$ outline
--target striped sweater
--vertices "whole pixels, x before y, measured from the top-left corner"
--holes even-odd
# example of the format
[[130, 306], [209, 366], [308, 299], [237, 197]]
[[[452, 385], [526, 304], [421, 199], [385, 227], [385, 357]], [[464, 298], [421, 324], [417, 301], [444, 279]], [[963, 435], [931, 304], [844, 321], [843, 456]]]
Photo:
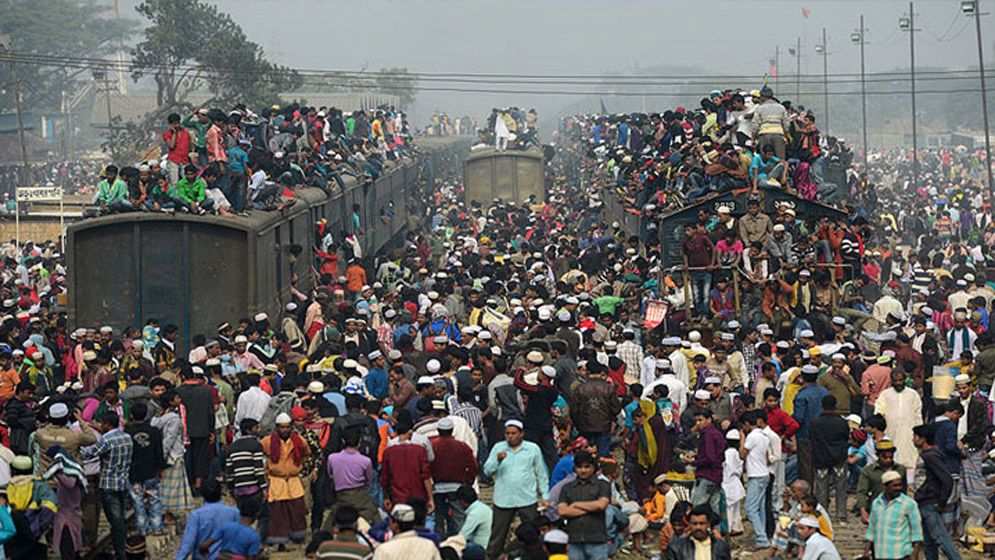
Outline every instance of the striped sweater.
[[225, 458], [225, 477], [231, 491], [257, 486], [261, 489], [267, 487], [267, 478], [265, 472], [265, 454], [258, 439], [251, 436], [238, 437], [230, 446]]

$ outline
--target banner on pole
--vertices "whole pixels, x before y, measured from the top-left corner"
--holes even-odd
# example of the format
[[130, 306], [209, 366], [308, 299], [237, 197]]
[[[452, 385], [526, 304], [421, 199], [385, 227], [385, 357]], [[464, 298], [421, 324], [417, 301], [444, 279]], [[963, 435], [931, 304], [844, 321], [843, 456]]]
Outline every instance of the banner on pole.
[[668, 305], [666, 301], [660, 300], [650, 300], [647, 304], [644, 321], [644, 327], [648, 329], [656, 328], [659, 325], [665, 320], [668, 309]]
[[16, 190], [16, 198], [18, 202], [60, 201], [63, 196], [63, 191], [61, 187], [21, 187]]

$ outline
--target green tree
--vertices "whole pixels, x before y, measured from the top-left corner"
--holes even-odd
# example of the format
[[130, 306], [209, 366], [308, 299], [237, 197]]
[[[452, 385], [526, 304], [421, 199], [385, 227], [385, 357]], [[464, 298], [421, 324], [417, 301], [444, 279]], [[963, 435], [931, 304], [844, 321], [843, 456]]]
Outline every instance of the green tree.
[[373, 74], [373, 85], [372, 89], [388, 94], [399, 96], [401, 105], [406, 107], [414, 101], [419, 78], [409, 73], [406, 67], [393, 67], [381, 69]]
[[202, 0], [145, 0], [135, 9], [149, 22], [143, 33], [144, 39], [132, 51], [137, 68], [132, 75], [136, 80], [149, 74], [157, 86], [157, 99], [159, 107], [173, 107], [181, 104], [190, 91], [205, 88], [214, 95], [213, 103], [244, 102], [251, 105], [271, 103], [278, 93], [292, 88], [300, 78], [291, 69], [271, 63], [265, 57], [261, 47], [248, 39], [240, 27], [226, 14]]
[[[20, 60], [16, 67], [24, 109], [28, 112], [57, 112], [63, 107], [63, 95], [76, 92], [84, 81], [92, 79], [87, 68], [79, 68], [78, 58], [107, 58], [129, 41], [136, 27], [136, 22], [113, 18], [111, 6], [105, 1], [89, 0], [8, 0], [0, 3], [0, 34], [9, 34], [16, 57], [29, 57], [44, 56], [45, 59]], [[15, 106], [8, 63], [4, 62], [0, 68], [0, 112], [13, 111]], [[66, 58], [65, 66], [58, 63], [57, 58]]]

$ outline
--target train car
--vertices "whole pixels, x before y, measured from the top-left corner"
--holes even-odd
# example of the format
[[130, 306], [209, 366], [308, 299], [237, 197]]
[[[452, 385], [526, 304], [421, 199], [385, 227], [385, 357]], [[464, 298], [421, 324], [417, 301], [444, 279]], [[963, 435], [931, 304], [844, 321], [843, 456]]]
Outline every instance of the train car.
[[150, 318], [179, 325], [184, 348], [194, 333], [211, 335], [221, 322], [265, 312], [276, 318], [290, 297], [292, 277], [297, 276], [296, 288], [306, 293], [314, 284], [312, 255], [317, 225], [325, 219], [336, 238], [350, 221], [356, 204], [364, 232], [360, 239], [365, 255], [372, 255], [404, 233], [414, 201], [420, 201], [419, 180], [426, 177], [458, 172], [461, 153], [469, 147], [466, 139], [444, 138], [418, 140], [419, 156], [402, 161], [373, 184], [365, 187], [348, 178], [346, 190], [329, 195], [317, 188], [301, 188], [294, 193], [297, 203], [282, 212], [253, 212], [250, 216], [237, 218], [134, 212], [83, 220], [71, 226], [67, 234], [68, 314], [70, 326], [140, 326]]
[[545, 201], [544, 157], [541, 149], [497, 151], [494, 147], [474, 147], [464, 163], [464, 177], [465, 199], [468, 204], [475, 201], [487, 206], [494, 199], [521, 202], [532, 196], [539, 202]]
[[[684, 229], [688, 225], [697, 223], [699, 210], [704, 209], [713, 214], [720, 205], [732, 207], [732, 216], [738, 217], [745, 213], [748, 194], [745, 189], [721, 194], [703, 201], [699, 201], [655, 217], [662, 249], [663, 265], [668, 268], [683, 266], [683, 251]], [[772, 216], [776, 211], [776, 205], [787, 204], [796, 211], [799, 219], [819, 218], [824, 216], [834, 220], [844, 220], [848, 217], [845, 212], [821, 202], [803, 199], [793, 194], [780, 190], [764, 190], [762, 198], [762, 210]], [[603, 191], [605, 220], [609, 222], [618, 222], [622, 230], [628, 235], [635, 235], [645, 239], [648, 221], [640, 212], [634, 211], [627, 202], [621, 199], [612, 191]]]

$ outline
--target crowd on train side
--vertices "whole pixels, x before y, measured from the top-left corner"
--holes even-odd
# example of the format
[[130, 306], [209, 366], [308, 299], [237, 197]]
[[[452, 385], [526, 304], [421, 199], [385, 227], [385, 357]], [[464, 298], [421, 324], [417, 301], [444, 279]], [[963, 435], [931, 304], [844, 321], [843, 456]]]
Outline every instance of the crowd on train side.
[[[600, 559], [639, 556], [671, 560], [728, 559], [747, 550], [755, 556], [834, 560], [861, 540], [869, 558], [892, 559], [966, 555], [960, 538], [976, 539], [994, 525], [995, 437], [992, 422], [995, 345], [988, 321], [995, 289], [987, 269], [995, 232], [988, 207], [973, 205], [985, 176], [971, 151], [937, 150], [920, 153], [920, 184], [908, 187], [911, 165], [908, 152], [875, 152], [867, 169], [855, 169], [846, 185], [845, 217], [821, 222], [799, 206], [767, 206], [767, 197], [780, 188], [805, 196], [793, 180], [804, 160], [785, 155], [786, 179], [733, 189], [742, 206], [699, 204], [695, 221], [661, 245], [667, 199], [682, 209], [711, 197], [715, 173], [690, 182], [680, 172], [714, 150], [752, 154], [771, 128], [750, 129], [748, 139], [719, 148], [697, 123], [709, 110], [672, 110], [676, 128], [632, 128], [620, 143], [620, 125], [641, 121], [642, 115], [570, 118], [557, 132], [544, 201], [467, 201], [457, 177], [425, 185], [423, 225], [408, 232], [401, 248], [364, 256], [358, 244], [321, 226], [315, 233], [314, 286], [298, 280], [281, 298], [281, 313], [230, 318], [211, 332], [189, 333], [155, 317], [122, 331], [99, 325], [69, 327], [53, 309], [62, 291], [58, 256], [50, 245], [12, 248], [3, 268], [7, 316], [0, 321], [0, 395], [2, 410], [0, 476], [10, 507], [0, 507], [0, 542], [11, 559], [48, 553], [70, 559], [94, 544], [100, 511], [108, 519], [116, 558], [140, 558], [168, 532], [182, 534], [175, 558], [250, 558], [281, 549], [316, 558]], [[625, 231], [609, 196], [640, 215], [643, 232]], [[678, 240], [686, 263], [671, 267], [667, 252]], [[795, 143], [793, 128], [782, 120], [785, 151]]]
[[403, 112], [387, 106], [372, 110], [342, 111], [333, 107], [314, 107], [295, 103], [285, 106], [275, 105], [255, 113], [240, 103], [230, 110], [202, 107], [187, 115], [169, 114], [162, 136], [161, 158], [122, 167], [108, 165], [102, 169], [94, 201], [100, 214], [131, 211], [215, 214], [226, 216], [245, 215], [254, 210], [281, 210], [295, 203], [294, 190], [301, 187], [317, 187], [329, 193], [346, 188], [345, 179], [351, 177], [360, 184], [371, 184], [399, 159], [411, 154], [409, 125]]

